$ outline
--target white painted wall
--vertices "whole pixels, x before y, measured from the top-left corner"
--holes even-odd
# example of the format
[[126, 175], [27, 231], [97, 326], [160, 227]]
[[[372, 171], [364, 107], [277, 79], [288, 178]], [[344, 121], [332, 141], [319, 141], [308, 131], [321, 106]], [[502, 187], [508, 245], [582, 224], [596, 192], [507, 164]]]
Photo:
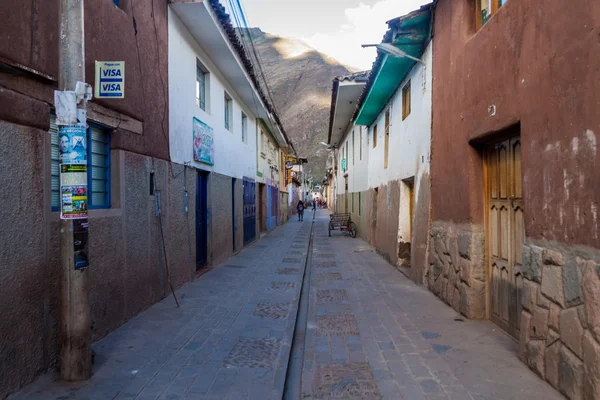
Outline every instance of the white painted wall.
[[[416, 64], [401, 84], [388, 104], [370, 127], [351, 126], [341, 142], [338, 152], [337, 195], [344, 194], [344, 171], [341, 171], [341, 157], [348, 157], [348, 193], [359, 192], [382, 185], [387, 185], [389, 181], [414, 177], [414, 201], [418, 201], [421, 188], [421, 177], [425, 174], [429, 174], [430, 166], [430, 154], [432, 91], [432, 42], [430, 42], [422, 57], [426, 65]], [[409, 188], [401, 184], [399, 224], [399, 240], [409, 242], [410, 238]], [[402, 89], [409, 80], [411, 81], [411, 113], [403, 122], [402, 118]], [[390, 108], [390, 127], [388, 167], [384, 169], [385, 131], [385, 111]], [[359, 156], [360, 127], [363, 131], [362, 161]], [[373, 126], [377, 124], [377, 146], [373, 149]], [[352, 134], [355, 130], [355, 145], [353, 154]], [[346, 155], [346, 143], [348, 143], [348, 154]]]
[[[206, 170], [237, 178], [249, 177], [254, 179], [256, 175], [257, 156], [256, 149], [256, 124], [255, 115], [249, 110], [255, 105], [245, 105], [223, 76], [216, 65], [210, 60], [174, 12], [169, 7], [168, 11], [169, 97], [170, 108], [169, 119], [170, 133], [169, 137], [171, 161], [178, 163], [190, 162], [193, 166]], [[214, 167], [193, 160], [193, 127], [192, 123], [194, 116], [214, 129]], [[209, 70], [206, 111], [196, 106], [196, 58]], [[224, 114], [224, 96], [225, 90], [233, 100], [233, 117], [231, 130], [225, 129]], [[242, 141], [242, 110], [248, 118], [248, 127], [245, 142]], [[230, 51], [227, 47], [223, 45], [223, 51]]]
[[[422, 58], [427, 66], [417, 63], [399, 87], [386, 108], [383, 109], [373, 125], [369, 129], [369, 148], [369, 172], [368, 187], [373, 188], [395, 179], [404, 179], [414, 176], [416, 182], [418, 176], [429, 171], [429, 165], [431, 126], [432, 48], [431, 41], [424, 53]], [[402, 89], [409, 80], [411, 81], [411, 113], [403, 122], [402, 118]], [[390, 129], [388, 169], [384, 168], [385, 130], [385, 112], [389, 106], [391, 110], [390, 117]], [[372, 148], [372, 133], [375, 122], [378, 126], [377, 146]]]
[[[344, 137], [340, 142], [341, 144], [339, 148], [337, 157], [338, 165], [337, 182], [339, 183], [338, 190], [338, 195], [345, 193], [345, 180], [344, 175], [348, 173], [348, 193], [367, 191], [368, 187], [368, 160], [369, 156], [368, 145], [367, 128], [363, 126], [352, 125], [346, 132]], [[342, 157], [347, 159], [347, 170], [342, 172], [341, 165]], [[361, 131], [362, 133], [362, 144], [361, 141]], [[346, 154], [346, 148], [348, 148], [348, 152]], [[362, 155], [361, 152], [361, 145], [362, 147]]]
[[256, 141], [258, 152], [257, 172], [262, 173], [262, 176], [256, 176], [256, 182], [265, 183], [269, 185], [279, 187], [279, 183], [280, 176], [279, 172], [271, 170], [271, 166], [281, 169], [280, 154], [280, 150], [276, 143], [261, 123], [258, 123], [258, 130], [256, 133]]
[[[426, 65], [417, 63], [404, 80], [388, 104], [382, 111], [373, 125], [369, 127], [370, 137], [369, 171], [368, 184], [369, 188], [374, 188], [390, 181], [414, 177], [414, 198], [415, 204], [419, 196], [422, 182], [421, 178], [425, 174], [429, 174], [430, 166], [430, 155], [432, 88], [432, 42], [430, 42], [423, 54], [422, 59]], [[401, 184], [400, 191], [400, 204], [398, 241], [410, 242], [411, 235], [410, 228], [410, 199], [408, 186]], [[409, 80], [411, 81], [411, 112], [403, 122], [402, 118], [402, 89]], [[388, 168], [384, 168], [385, 134], [385, 112], [390, 107], [390, 128]], [[372, 135], [375, 122], [378, 126], [377, 146], [372, 148]]]

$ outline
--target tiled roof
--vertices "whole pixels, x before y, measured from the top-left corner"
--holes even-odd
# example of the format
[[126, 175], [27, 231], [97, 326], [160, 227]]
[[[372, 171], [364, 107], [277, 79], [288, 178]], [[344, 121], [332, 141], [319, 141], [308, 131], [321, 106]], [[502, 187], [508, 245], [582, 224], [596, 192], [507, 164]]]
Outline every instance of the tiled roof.
[[289, 139], [285, 131], [277, 113], [273, 105], [263, 91], [259, 83], [254, 67], [237, 35], [236, 30], [232, 24], [231, 19], [225, 8], [220, 2], [219, 0], [209, 0], [211, 5], [217, 16], [222, 26], [225, 31], [230, 42], [239, 56], [246, 71], [250, 77], [255, 88], [268, 111], [272, 114], [284, 137], [293, 151], [295, 152], [293, 144]]
[[366, 81], [369, 75], [370, 71], [362, 71], [360, 72], [356, 72], [356, 73], [338, 76], [334, 78], [334, 81], [340, 82], [343, 81], [351, 81], [362, 82]]

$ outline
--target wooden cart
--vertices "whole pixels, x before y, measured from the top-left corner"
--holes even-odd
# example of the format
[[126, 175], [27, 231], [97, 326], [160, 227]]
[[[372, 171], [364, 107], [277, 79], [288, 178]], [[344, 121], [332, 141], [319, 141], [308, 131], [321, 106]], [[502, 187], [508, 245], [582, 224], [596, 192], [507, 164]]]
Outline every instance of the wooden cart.
[[333, 230], [338, 230], [348, 232], [354, 239], [357, 234], [357, 228], [355, 223], [351, 221], [350, 213], [336, 213], [330, 215], [329, 230], [329, 235], [330, 237]]

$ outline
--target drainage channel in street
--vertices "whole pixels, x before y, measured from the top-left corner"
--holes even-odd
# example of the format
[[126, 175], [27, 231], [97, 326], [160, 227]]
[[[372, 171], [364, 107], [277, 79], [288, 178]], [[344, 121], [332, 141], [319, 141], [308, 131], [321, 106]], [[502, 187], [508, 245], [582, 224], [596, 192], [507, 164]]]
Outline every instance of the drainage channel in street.
[[313, 217], [309, 237], [309, 241], [305, 263], [304, 273], [301, 286], [299, 303], [296, 317], [296, 321], [284, 387], [283, 399], [288, 400], [297, 400], [301, 398], [302, 376], [308, 313], [309, 309], [309, 299], [312, 264], [312, 253], [316, 212], [313, 212]]

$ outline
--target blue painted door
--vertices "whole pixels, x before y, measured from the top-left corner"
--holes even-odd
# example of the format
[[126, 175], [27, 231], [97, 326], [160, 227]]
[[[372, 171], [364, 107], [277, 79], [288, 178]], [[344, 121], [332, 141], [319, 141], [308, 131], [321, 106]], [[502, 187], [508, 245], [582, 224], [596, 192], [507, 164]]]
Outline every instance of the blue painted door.
[[207, 204], [208, 190], [208, 173], [199, 170], [197, 175], [196, 198], [196, 269], [197, 271], [206, 266], [208, 262], [208, 220]]
[[256, 234], [256, 184], [253, 179], [244, 178], [243, 185], [243, 212], [244, 246], [245, 246], [255, 240]]
[[274, 229], [278, 225], [279, 207], [279, 191], [277, 187], [271, 186], [267, 186], [267, 226], [268, 230]]

